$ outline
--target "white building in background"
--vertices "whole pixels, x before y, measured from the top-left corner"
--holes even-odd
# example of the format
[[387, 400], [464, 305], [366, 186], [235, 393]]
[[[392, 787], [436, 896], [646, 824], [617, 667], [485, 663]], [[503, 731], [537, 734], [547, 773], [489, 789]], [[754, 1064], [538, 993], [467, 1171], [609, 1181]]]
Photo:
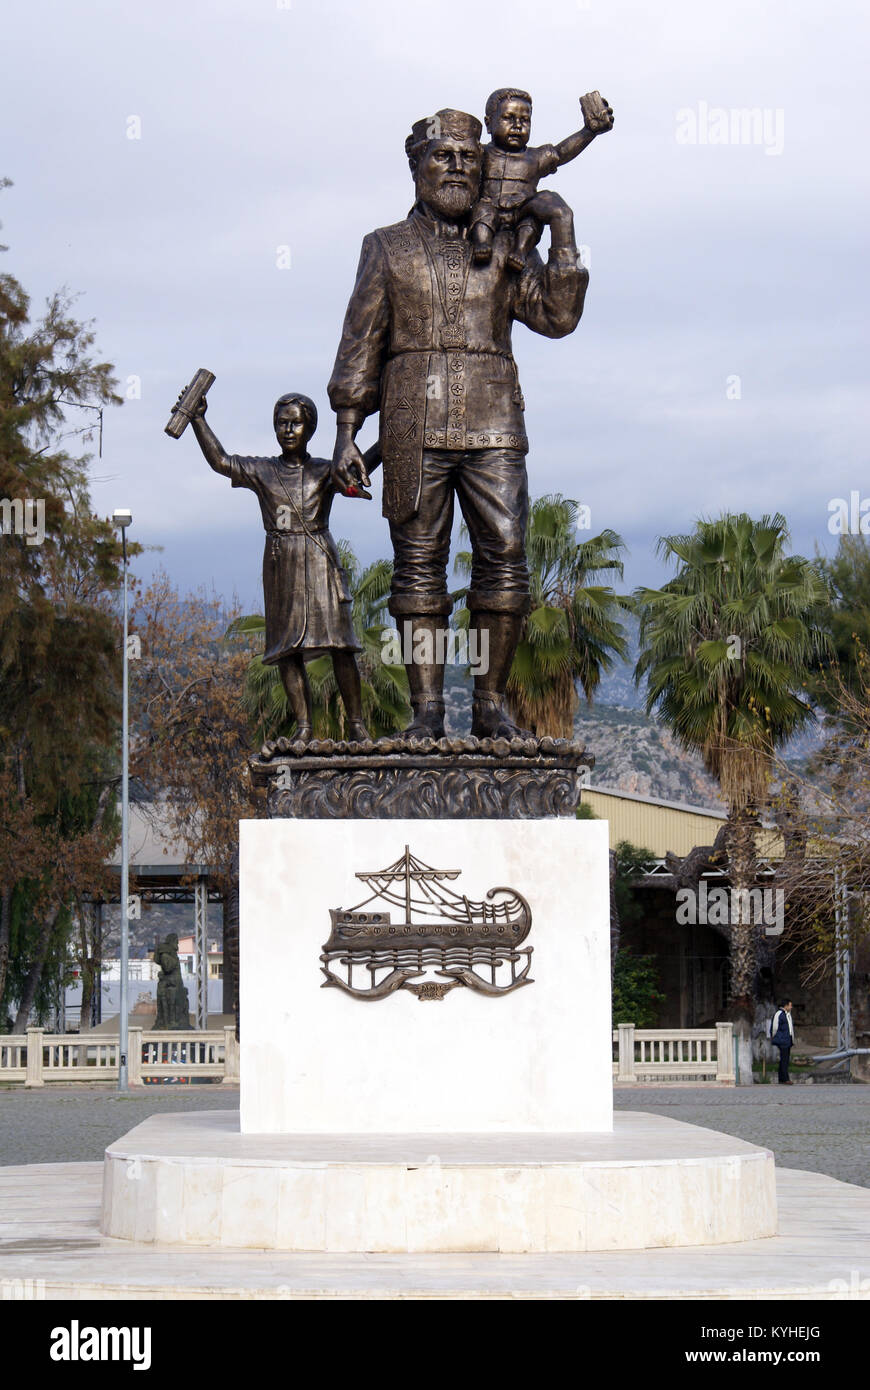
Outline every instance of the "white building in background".
[[[193, 936], [178, 936], [178, 954], [183, 977], [197, 977], [198, 956]], [[154, 962], [150, 953], [146, 959], [130, 959], [128, 963], [128, 980], [133, 981], [157, 981], [159, 974], [159, 966]], [[223, 968], [223, 951], [216, 941], [210, 939], [207, 952], [209, 980], [222, 980]], [[102, 981], [106, 983], [120, 981], [120, 959], [108, 959], [103, 961], [102, 972]]]
[[[152, 959], [130, 959], [128, 963], [128, 978], [131, 982], [156, 981], [158, 977], [159, 968]], [[103, 961], [101, 977], [104, 984], [120, 981], [120, 960], [116, 958]], [[182, 961], [182, 972], [186, 974], [185, 966]]]

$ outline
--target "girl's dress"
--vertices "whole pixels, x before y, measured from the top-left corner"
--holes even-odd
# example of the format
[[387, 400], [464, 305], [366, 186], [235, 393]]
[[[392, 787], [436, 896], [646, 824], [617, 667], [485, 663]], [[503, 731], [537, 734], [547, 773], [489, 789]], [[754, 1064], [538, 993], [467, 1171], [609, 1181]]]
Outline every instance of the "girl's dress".
[[287, 656], [314, 657], [332, 649], [361, 650], [352, 625], [352, 600], [346, 575], [328, 525], [334, 493], [328, 461], [309, 458], [298, 464], [288, 463], [281, 457], [249, 457], [234, 455], [229, 457], [231, 485], [252, 489], [258, 497], [266, 533], [263, 567], [266, 637], [265, 663], [272, 664]]

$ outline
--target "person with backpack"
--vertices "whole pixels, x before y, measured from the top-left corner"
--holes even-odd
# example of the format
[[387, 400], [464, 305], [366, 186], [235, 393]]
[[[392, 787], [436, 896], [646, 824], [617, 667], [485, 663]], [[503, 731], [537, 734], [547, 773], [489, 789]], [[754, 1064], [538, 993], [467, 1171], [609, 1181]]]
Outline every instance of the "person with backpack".
[[781, 1002], [779, 1009], [775, 1012], [770, 1025], [770, 1038], [773, 1044], [778, 1047], [780, 1056], [778, 1075], [779, 1084], [789, 1085], [794, 1084], [789, 1077], [789, 1062], [791, 1049], [794, 1043], [794, 1029], [792, 1017], [792, 1000], [786, 999]]

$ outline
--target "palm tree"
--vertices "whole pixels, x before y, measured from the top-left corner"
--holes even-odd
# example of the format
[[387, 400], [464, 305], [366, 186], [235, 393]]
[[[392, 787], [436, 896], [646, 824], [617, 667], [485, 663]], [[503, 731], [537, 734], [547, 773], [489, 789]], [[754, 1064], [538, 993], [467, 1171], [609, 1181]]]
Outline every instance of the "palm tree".
[[[590, 703], [603, 673], [611, 669], [615, 656], [623, 657], [627, 651], [626, 633], [618, 618], [633, 605], [629, 598], [616, 595], [611, 587], [588, 583], [593, 578], [614, 573], [622, 578], [624, 541], [611, 529], [578, 543], [578, 503], [555, 493], [535, 500], [531, 505], [526, 535], [526, 551], [530, 576], [531, 610], [524, 625], [507, 686], [507, 706], [514, 721], [541, 736], [570, 737], [573, 732], [578, 683]], [[457, 556], [456, 567], [460, 573], [470, 573], [470, 556], [464, 551]]]
[[635, 593], [641, 620], [636, 680], [647, 679], [646, 713], [656, 710], [685, 749], [700, 753], [709, 772], [717, 779], [729, 810], [726, 839], [731, 887], [736, 890], [730, 930], [731, 1007], [742, 1049], [741, 1073], [751, 1079], [750, 1027], [756, 991], [757, 928], [751, 925], [747, 891], [755, 884], [757, 865], [755, 834], [758, 814], [767, 800], [774, 752], [815, 717], [806, 694], [813, 664], [824, 652], [828, 589], [810, 561], [784, 552], [790, 536], [781, 514], [754, 520], [746, 514], [726, 514], [716, 519], [698, 521], [693, 534], [660, 537], [657, 551], [680, 566], [677, 575], [660, 589], [640, 588]]
[[[353, 600], [352, 614], [354, 629], [363, 649], [358, 658], [362, 680], [363, 716], [373, 737], [377, 738], [403, 728], [411, 715], [404, 666], [385, 662], [382, 633], [389, 627], [385, 620], [393, 563], [379, 559], [363, 569], [347, 542], [338, 542], [341, 563], [347, 573]], [[244, 707], [255, 724], [257, 741], [291, 735], [295, 724], [276, 665], [265, 665], [258, 655], [249, 664], [242, 698]], [[306, 663], [312, 695], [314, 732], [317, 737], [342, 739], [345, 728], [345, 713], [337, 688], [330, 657], [323, 656]], [[258, 614], [238, 619], [226, 634], [265, 632], [265, 619]]]

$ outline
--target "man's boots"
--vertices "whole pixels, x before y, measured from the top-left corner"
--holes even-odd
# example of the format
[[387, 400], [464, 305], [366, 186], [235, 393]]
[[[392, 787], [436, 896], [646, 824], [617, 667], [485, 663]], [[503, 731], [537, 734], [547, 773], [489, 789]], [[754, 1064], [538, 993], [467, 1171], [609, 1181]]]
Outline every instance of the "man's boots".
[[469, 628], [478, 632], [478, 655], [484, 666], [480, 675], [475, 676], [472, 710], [472, 735], [479, 738], [531, 738], [532, 734], [516, 725], [503, 710], [504, 693], [523, 625], [523, 614], [510, 612], [471, 611]]
[[445, 706], [443, 696], [444, 665], [436, 660], [439, 652], [438, 635], [443, 632], [446, 620], [440, 615], [404, 615], [398, 620], [414, 718], [403, 734], [408, 738], [431, 738], [436, 740], [444, 737]]

